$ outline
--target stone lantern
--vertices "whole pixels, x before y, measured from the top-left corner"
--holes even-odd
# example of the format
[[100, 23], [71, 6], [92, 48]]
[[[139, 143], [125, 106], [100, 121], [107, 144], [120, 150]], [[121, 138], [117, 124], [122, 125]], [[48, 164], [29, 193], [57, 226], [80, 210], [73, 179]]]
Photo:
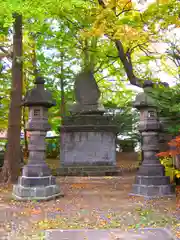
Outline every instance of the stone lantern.
[[159, 138], [160, 124], [158, 118], [156, 105], [153, 99], [149, 96], [148, 91], [152, 91], [152, 85], [147, 80], [144, 85], [144, 92], [137, 95], [136, 99], [134, 103], [134, 107], [140, 111], [140, 116], [139, 131], [141, 135], [142, 139], [142, 146], [143, 158], [142, 164], [139, 169], [136, 176], [131, 195], [139, 196], [143, 196], [149, 198], [154, 198], [168, 196], [174, 196], [174, 187], [170, 183], [170, 178], [167, 176], [165, 176], [165, 171], [164, 167], [160, 162], [156, 155], [159, 151]]
[[28, 148], [29, 152], [29, 157], [28, 164], [23, 167], [22, 172], [22, 176], [18, 180], [18, 184], [13, 186], [13, 195], [16, 199], [21, 200], [48, 200], [56, 197], [62, 194], [61, 193], [58, 185], [56, 185], [56, 181], [54, 176], [51, 176], [51, 172], [48, 166], [45, 162], [45, 156], [46, 146], [45, 141], [46, 133], [50, 130], [50, 126], [48, 122], [48, 109], [56, 104], [55, 103], [50, 92], [44, 89], [44, 79], [41, 77], [37, 77], [35, 81], [36, 87], [28, 92], [24, 100], [23, 105], [29, 107], [29, 117], [28, 122], [26, 128], [30, 133], [30, 139]]

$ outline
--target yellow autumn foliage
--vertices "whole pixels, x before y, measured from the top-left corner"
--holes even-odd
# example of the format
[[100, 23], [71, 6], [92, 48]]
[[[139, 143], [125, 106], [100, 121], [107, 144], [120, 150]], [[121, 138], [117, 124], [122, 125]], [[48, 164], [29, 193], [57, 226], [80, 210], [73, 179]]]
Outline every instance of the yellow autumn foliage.
[[8, 41], [7, 36], [3, 34], [0, 34], [0, 43], [4, 43], [4, 42]]
[[92, 34], [92, 36], [96, 36], [99, 37], [103, 35], [104, 33], [105, 27], [102, 23], [99, 27], [100, 28], [93, 28], [91, 32]]
[[157, 4], [166, 4], [170, 2], [170, 0], [157, 0]]
[[126, 10], [130, 10], [132, 7], [132, 1], [130, 0], [118, 0], [117, 3], [117, 8], [119, 9]]
[[109, 8], [115, 8], [119, 10], [119, 9], [124, 10], [128, 10], [132, 8], [132, 1], [130, 0], [105, 0], [104, 2], [108, 9]]
[[135, 29], [127, 25], [121, 25], [123, 26], [119, 26], [117, 29], [117, 30], [114, 35], [113, 38], [116, 39], [122, 38], [122, 35], [125, 39], [134, 38], [132, 39], [139, 37], [139, 32]]

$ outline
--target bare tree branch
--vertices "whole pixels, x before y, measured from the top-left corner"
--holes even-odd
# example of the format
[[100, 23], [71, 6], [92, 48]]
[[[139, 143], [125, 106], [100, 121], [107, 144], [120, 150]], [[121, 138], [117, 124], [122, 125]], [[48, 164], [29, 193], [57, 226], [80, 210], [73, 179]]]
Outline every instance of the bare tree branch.
[[106, 55], [106, 57], [116, 59], [120, 57], [118, 56], [114, 56]]
[[0, 57], [1, 59], [5, 57], [7, 57], [8, 59], [8, 57], [11, 58], [12, 58], [12, 52], [7, 51], [3, 46], [0, 46], [0, 51], [4, 53], [1, 54], [0, 52]]
[[146, 50], [143, 48], [139, 46], [140, 50], [145, 53], [146, 56], [149, 56]]
[[121, 12], [117, 14], [116, 13], [116, 17], [117, 17], [126, 12], [128, 12], [132, 10], [130, 7], [130, 9], [126, 9], [126, 6], [127, 8], [128, 4], [131, 4], [131, 0], [129, 0], [124, 6]]
[[100, 78], [97, 82], [98, 83], [105, 79], [108, 79], [106, 78], [111, 77], [111, 75], [106, 75], [108, 76], [104, 76]]
[[122, 44], [120, 40], [115, 40], [115, 44], [118, 51], [119, 57], [124, 67], [128, 78], [131, 84], [136, 86], [141, 87], [142, 85], [142, 79], [137, 78], [134, 74], [133, 69], [132, 63], [130, 58], [130, 54], [129, 53], [128, 58], [125, 52]]
[[[104, 64], [106, 64], [102, 61], [98, 68], [95, 68], [97, 69], [93, 72], [96, 73], [99, 71], [101, 72], [105, 69], [101, 69], [103, 70], [101, 71], [100, 70], [103, 65]], [[105, 67], [107, 68], [113, 65], [117, 60], [112, 61], [110, 64], [109, 64]]]
[[116, 93], [119, 92], [117, 93], [121, 92], [118, 90], [114, 90], [110, 88], [104, 87], [103, 86], [99, 88], [102, 88], [100, 89], [108, 90], [112, 92]]
[[98, 0], [100, 6], [101, 4], [102, 8], [104, 8], [105, 10], [106, 6], [103, 0]]

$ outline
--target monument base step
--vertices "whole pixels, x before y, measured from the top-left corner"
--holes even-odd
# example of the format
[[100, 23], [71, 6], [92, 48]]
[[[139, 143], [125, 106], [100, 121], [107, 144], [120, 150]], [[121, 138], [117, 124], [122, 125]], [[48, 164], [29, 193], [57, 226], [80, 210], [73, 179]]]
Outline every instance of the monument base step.
[[60, 190], [59, 186], [57, 185], [41, 186], [25, 187], [19, 184], [13, 186], [13, 190], [12, 194], [15, 199], [23, 201], [32, 200], [50, 200], [59, 197], [59, 196], [63, 196], [62, 192]]
[[131, 191], [130, 195], [135, 196], [142, 196], [148, 198], [152, 198], [169, 197], [174, 197], [175, 195], [175, 186], [170, 184], [164, 185], [147, 185], [133, 184], [132, 189], [132, 193]]
[[110, 239], [133, 240], [175, 240], [175, 238], [168, 229], [162, 228], [140, 228], [135, 230], [123, 231], [119, 229], [103, 229], [99, 230], [89, 229], [84, 229], [78, 230], [80, 229], [72, 230], [55, 229], [47, 230], [45, 233], [45, 240], [58, 240], [62, 239], [75, 240], [81, 240], [85, 239], [92, 240], [98, 240], [103, 239], [110, 240]]
[[113, 166], [67, 166], [65, 167], [61, 167], [57, 169], [52, 170], [52, 175], [59, 176], [122, 176], [123, 174], [135, 172], [137, 171], [137, 168], [124, 168]]

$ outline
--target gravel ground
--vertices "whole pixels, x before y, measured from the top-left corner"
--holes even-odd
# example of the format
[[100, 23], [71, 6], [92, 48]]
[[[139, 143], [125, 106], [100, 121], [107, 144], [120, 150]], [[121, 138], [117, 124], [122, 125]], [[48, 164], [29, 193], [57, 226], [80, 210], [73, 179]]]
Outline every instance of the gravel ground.
[[[62, 229], [78, 229], [87, 228], [92, 229], [99, 228], [97, 229], [119, 228], [123, 230], [132, 229], [142, 227], [166, 227], [178, 236], [180, 231], [179, 226], [179, 222], [180, 210], [177, 203], [179, 199], [163, 199], [146, 201], [142, 198], [136, 197], [131, 197], [127, 194], [131, 191], [131, 187], [134, 180], [134, 176], [130, 174], [123, 177], [62, 177], [56, 178], [65, 196], [64, 197], [46, 202], [18, 202], [11, 199], [11, 188], [1, 192], [0, 207], [0, 239], [11, 240], [25, 240], [23, 239], [39, 240], [43, 239], [41, 232], [45, 229], [61, 228]], [[7, 237], [7, 232], [9, 233], [9, 237]]]

